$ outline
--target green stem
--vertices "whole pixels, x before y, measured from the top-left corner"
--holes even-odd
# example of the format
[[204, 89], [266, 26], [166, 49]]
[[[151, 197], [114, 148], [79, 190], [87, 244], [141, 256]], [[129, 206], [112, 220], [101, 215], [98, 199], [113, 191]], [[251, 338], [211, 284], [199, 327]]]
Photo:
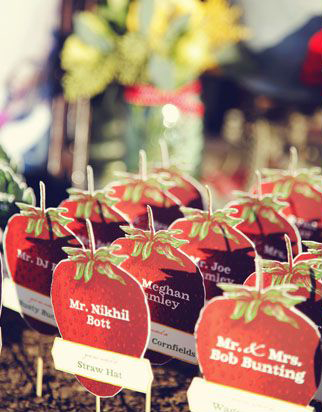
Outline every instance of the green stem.
[[148, 223], [149, 229], [151, 233], [151, 237], [152, 239], [155, 233], [154, 224], [152, 208], [148, 205], [147, 208], [148, 219]]
[[170, 160], [168, 146], [166, 140], [162, 138], [162, 139], [159, 140], [159, 143], [161, 151], [161, 158], [162, 168], [167, 169], [171, 168], [170, 167]]
[[92, 225], [89, 219], [86, 219], [86, 223], [87, 231], [89, 242], [89, 247], [91, 254], [92, 259], [94, 257], [95, 249], [95, 240]]
[[291, 241], [288, 235], [285, 234], [284, 237], [286, 244], [287, 254], [287, 258], [290, 270], [291, 275], [292, 274], [293, 268], [293, 253], [291, 243]]
[[207, 191], [208, 209], [208, 218], [211, 219], [213, 211], [213, 202], [212, 193], [210, 188], [209, 185], [205, 185], [206, 191]]
[[298, 152], [295, 146], [292, 146], [290, 149], [290, 156], [289, 171], [290, 171], [292, 175], [294, 175], [298, 165]]
[[263, 267], [262, 258], [256, 253], [255, 261], [256, 279], [256, 289], [259, 293], [262, 291], [263, 287]]
[[262, 200], [263, 195], [262, 190], [262, 179], [261, 172], [258, 170], [256, 170], [257, 183], [257, 187], [258, 199], [261, 200]]
[[45, 214], [46, 206], [46, 190], [45, 185], [41, 180], [39, 184], [40, 188], [40, 205], [42, 213]]
[[94, 176], [92, 167], [89, 164], [87, 167], [87, 177], [88, 191], [91, 196], [93, 196], [94, 192]]
[[139, 153], [139, 174], [142, 181], [146, 181], [147, 179], [147, 166], [146, 153], [144, 150], [140, 150]]

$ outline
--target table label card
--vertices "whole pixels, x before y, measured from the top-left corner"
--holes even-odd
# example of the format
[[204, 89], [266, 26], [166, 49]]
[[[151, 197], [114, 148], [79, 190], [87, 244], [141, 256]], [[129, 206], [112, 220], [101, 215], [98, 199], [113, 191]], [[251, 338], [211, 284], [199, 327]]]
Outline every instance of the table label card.
[[218, 411], [229, 412], [290, 412], [314, 412], [313, 408], [300, 405], [245, 391], [230, 387], [209, 382], [201, 378], [195, 377], [187, 393], [190, 411], [193, 412], [214, 412]]
[[177, 359], [190, 363], [197, 365], [198, 363], [196, 356], [195, 339], [194, 335], [154, 322], [151, 322], [151, 334], [149, 343], [148, 348], [154, 351], [159, 352]]
[[134, 357], [92, 347], [59, 338], [55, 338], [52, 353], [56, 369], [61, 371], [101, 382], [110, 384], [122, 387], [136, 391], [146, 393], [150, 390], [153, 379], [153, 373], [150, 363], [147, 359]]
[[4, 305], [11, 309], [24, 314], [32, 317], [49, 325], [56, 326], [56, 323], [52, 307], [50, 298], [46, 296], [22, 286], [14, 284], [12, 280], [8, 279], [4, 279], [4, 285], [5, 293]]

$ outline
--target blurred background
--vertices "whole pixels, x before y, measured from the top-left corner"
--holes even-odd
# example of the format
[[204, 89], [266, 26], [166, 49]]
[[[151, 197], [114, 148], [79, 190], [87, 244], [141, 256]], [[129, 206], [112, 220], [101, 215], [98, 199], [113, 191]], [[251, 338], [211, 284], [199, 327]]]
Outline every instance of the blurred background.
[[[171, 163], [213, 188], [215, 208], [222, 206], [232, 199], [233, 190], [248, 190], [254, 182], [255, 171], [264, 167], [287, 168], [290, 160], [290, 147], [295, 146], [298, 151], [300, 166], [322, 166], [322, 5], [321, 0], [12, 0], [0, 2], [0, 255], [3, 231], [10, 216], [18, 211], [13, 201], [32, 204], [35, 198], [29, 187], [34, 189], [39, 206], [39, 179], [46, 183], [46, 206], [58, 206], [67, 196], [66, 189], [71, 186], [87, 189], [86, 164], [93, 166], [96, 189], [100, 189], [116, 178], [114, 173], [138, 171], [139, 149], [145, 149], [150, 167], [161, 162], [160, 139], [167, 142]], [[23, 410], [93, 410], [94, 398], [86, 392], [71, 377], [55, 372], [50, 355], [52, 341], [46, 340], [44, 398], [34, 397], [36, 376], [34, 364], [39, 336], [27, 328], [18, 314], [5, 308], [0, 322], [5, 328], [0, 380], [3, 391], [0, 410], [12, 411]], [[158, 386], [153, 389], [153, 403], [163, 410], [183, 410], [183, 400], [191, 378], [196, 373], [179, 365], [172, 370], [154, 369]], [[142, 410], [145, 398], [123, 392], [106, 406], [109, 410]], [[175, 395], [173, 404], [166, 389], [171, 379], [169, 391]], [[322, 412], [321, 403], [313, 400], [317, 411]]]
[[138, 149], [145, 148], [150, 164], [160, 161], [159, 138], [167, 140], [172, 162], [214, 188], [218, 206], [230, 199], [232, 189], [247, 189], [252, 182], [254, 170], [263, 167], [285, 167], [288, 163], [290, 145], [298, 147], [301, 164], [322, 166], [321, 60], [322, 56], [322, 5], [320, 0], [271, 0], [266, 2], [255, 0], [45, 0], [12, 0], [0, 4], [0, 42], [2, 61], [0, 68], [0, 144], [4, 152], [25, 176], [28, 184], [37, 192], [39, 178], [46, 182], [48, 189], [47, 204], [56, 206], [66, 196], [65, 189], [70, 186], [84, 188], [86, 184], [85, 170], [87, 163], [93, 165], [97, 189], [114, 179], [114, 171], [137, 171]]

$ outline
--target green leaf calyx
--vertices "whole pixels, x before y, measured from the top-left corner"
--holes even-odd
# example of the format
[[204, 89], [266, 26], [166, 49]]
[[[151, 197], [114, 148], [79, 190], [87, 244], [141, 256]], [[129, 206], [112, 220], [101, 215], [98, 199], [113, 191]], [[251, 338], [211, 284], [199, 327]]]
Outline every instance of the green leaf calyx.
[[153, 233], [151, 230], [144, 230], [135, 228], [128, 226], [120, 226], [122, 230], [126, 233], [126, 238], [130, 239], [134, 241], [134, 247], [131, 256], [136, 257], [141, 256], [142, 261], [146, 261], [151, 255], [153, 249], [160, 255], [164, 255], [167, 259], [177, 261], [182, 267], [184, 264], [180, 258], [174, 255], [173, 250], [188, 242], [189, 241], [176, 238], [176, 235], [183, 232], [180, 230], [161, 230]]
[[231, 216], [232, 214], [236, 212], [236, 209], [230, 208], [210, 212], [192, 208], [183, 207], [179, 208], [187, 220], [192, 222], [189, 238], [193, 238], [197, 237], [201, 240], [204, 240], [212, 230], [215, 234], [219, 234], [238, 243], [240, 243], [234, 233], [235, 227], [242, 222], [242, 219]]
[[77, 263], [76, 269], [76, 273], [74, 277], [75, 280], [79, 280], [84, 279], [85, 283], [87, 283], [91, 280], [95, 270], [101, 274], [107, 276], [109, 279], [118, 281], [125, 286], [125, 280], [114, 272], [111, 264], [117, 266], [121, 264], [127, 257], [112, 254], [115, 250], [121, 249], [118, 245], [112, 245], [107, 247], [102, 247], [94, 251], [94, 252], [89, 249], [76, 248], [70, 247], [62, 247], [63, 251], [67, 254], [70, 261]]
[[257, 289], [233, 284], [221, 283], [217, 284], [224, 292], [224, 297], [237, 301], [233, 312], [231, 315], [231, 319], [236, 320], [241, 320], [243, 319], [246, 324], [251, 323], [257, 316], [261, 312], [276, 319], [281, 322], [287, 323], [296, 328], [300, 327], [299, 326], [296, 320], [285, 312], [285, 308], [290, 308], [304, 301], [305, 297], [290, 295], [289, 292], [295, 292], [298, 288], [294, 285], [285, 285], [284, 287], [274, 288], [273, 287], [258, 291]]
[[22, 203], [16, 202], [17, 207], [19, 208], [22, 216], [28, 217], [28, 221], [26, 231], [27, 234], [32, 234], [38, 237], [43, 231], [45, 229], [49, 231], [52, 230], [54, 234], [58, 237], [63, 237], [67, 235], [62, 233], [61, 228], [69, 224], [73, 220], [62, 215], [68, 211], [64, 208], [51, 208], [44, 210], [40, 208], [32, 206]]

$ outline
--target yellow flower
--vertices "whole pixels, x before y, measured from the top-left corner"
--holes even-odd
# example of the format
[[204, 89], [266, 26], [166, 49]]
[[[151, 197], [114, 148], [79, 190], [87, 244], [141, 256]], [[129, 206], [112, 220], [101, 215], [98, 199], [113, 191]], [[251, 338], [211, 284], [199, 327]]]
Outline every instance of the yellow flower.
[[137, 32], [139, 29], [138, 14], [138, 10], [139, 6], [138, 1], [133, 1], [135, 2], [131, 2], [129, 8], [126, 20], [126, 24], [128, 31], [133, 32]]
[[199, 2], [199, 11], [191, 16], [191, 31], [202, 30], [208, 37], [209, 41], [213, 47], [220, 47], [228, 43], [234, 43], [244, 38], [248, 37], [248, 30], [244, 27], [238, 24], [241, 13], [240, 7], [234, 6], [229, 6], [227, 0], [208, 0], [203, 2]]
[[209, 39], [206, 34], [202, 31], [194, 31], [184, 36], [180, 39], [177, 44], [175, 57], [178, 64], [189, 67], [189, 70], [199, 73], [205, 70], [214, 65], [213, 57], [211, 54]]
[[114, 79], [118, 62], [117, 61], [116, 56], [113, 55], [108, 57], [102, 58], [93, 66], [89, 66], [83, 65], [79, 66], [75, 66], [73, 70], [68, 71], [63, 77], [63, 81], [64, 93], [67, 100], [74, 101], [79, 98], [90, 98], [104, 91], [109, 83]]
[[71, 70], [76, 67], [85, 65], [86, 66], [94, 66], [99, 61], [101, 57], [101, 53], [94, 47], [90, 46], [79, 39], [79, 37], [73, 34], [66, 39], [61, 55], [61, 61], [62, 67], [66, 70]]
[[[199, 0], [156, 0], [155, 3], [154, 10], [148, 33], [148, 37], [152, 48], [159, 49], [163, 48], [162, 44], [166, 33], [169, 27], [174, 20], [181, 16], [188, 15], [192, 15], [196, 10], [198, 6]], [[128, 30], [134, 32], [139, 30], [139, 14], [140, 0], [136, 0], [130, 4], [127, 20], [127, 26]]]
[[[191, 65], [195, 68], [198, 67], [202, 70], [215, 64], [215, 59], [214, 54], [217, 49], [230, 43], [234, 43], [247, 36], [247, 30], [242, 26], [237, 23], [241, 13], [238, 7], [231, 7], [227, 0], [209, 0], [205, 1], [195, 0], [155, 0], [153, 14], [147, 35], [147, 40], [151, 50], [160, 54], [171, 58], [178, 59], [178, 63], [183, 64]], [[127, 27], [129, 31], [135, 32], [139, 31], [139, 8], [143, 3], [139, 0], [135, 0], [130, 5], [127, 21]], [[167, 35], [172, 23], [182, 16], [188, 17], [186, 26], [182, 33], [179, 33], [176, 44], [169, 44]]]

